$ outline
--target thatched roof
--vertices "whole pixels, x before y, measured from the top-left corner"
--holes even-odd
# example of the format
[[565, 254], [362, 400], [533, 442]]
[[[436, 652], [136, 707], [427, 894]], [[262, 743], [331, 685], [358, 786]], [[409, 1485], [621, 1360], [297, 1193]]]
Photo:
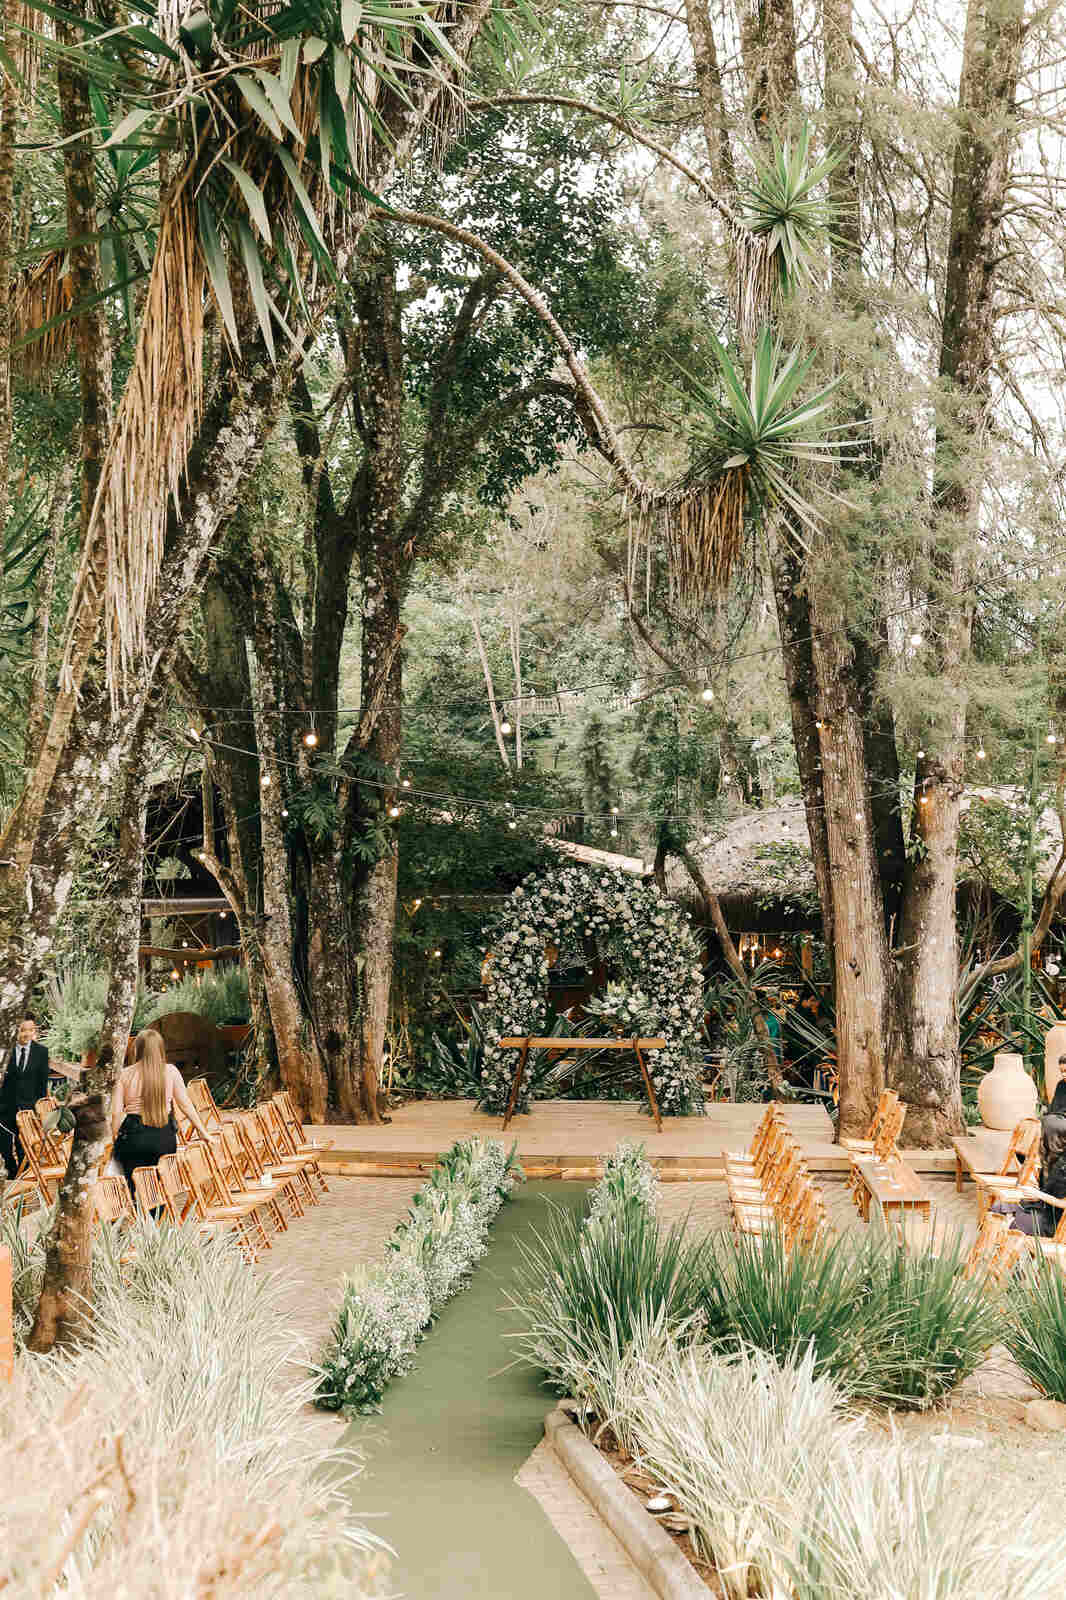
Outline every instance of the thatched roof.
[[[820, 916], [805, 812], [800, 798], [792, 797], [777, 806], [745, 813], [724, 825], [710, 842], [694, 849], [710, 887], [718, 894], [729, 925], [736, 930], [773, 932], [819, 928]], [[1050, 807], [1040, 817], [1037, 838], [1036, 891], [1038, 897], [1057, 861], [1062, 844], [1058, 816]], [[666, 880], [668, 893], [703, 921], [704, 907], [683, 865], [673, 858], [668, 865]], [[1024, 810], [1027, 800], [1024, 792], [1009, 786], [974, 788], [963, 797], [963, 812], [975, 806], [997, 804]]]

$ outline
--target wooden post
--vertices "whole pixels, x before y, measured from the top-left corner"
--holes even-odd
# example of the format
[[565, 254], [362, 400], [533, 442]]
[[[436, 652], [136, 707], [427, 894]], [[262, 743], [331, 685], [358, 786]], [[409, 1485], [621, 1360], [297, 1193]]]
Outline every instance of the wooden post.
[[641, 1051], [639, 1038], [634, 1038], [632, 1043], [641, 1071], [653, 1116], [656, 1123], [657, 1131], [662, 1132], [662, 1125], [661, 1116], [648, 1069]]
[[508, 1104], [503, 1124], [503, 1130], [506, 1130], [513, 1115], [517, 1102], [530, 1044], [530, 1040], [527, 1036], [522, 1044], [518, 1063], [516, 1069]]
[[13, 1304], [12, 1260], [9, 1248], [0, 1245], [0, 1380], [9, 1382], [13, 1379], [14, 1365]]

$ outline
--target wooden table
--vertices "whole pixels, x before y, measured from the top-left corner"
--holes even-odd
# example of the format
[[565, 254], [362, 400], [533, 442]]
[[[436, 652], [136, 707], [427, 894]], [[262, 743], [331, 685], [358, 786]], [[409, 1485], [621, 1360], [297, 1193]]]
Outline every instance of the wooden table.
[[666, 1038], [635, 1037], [630, 1039], [610, 1038], [567, 1037], [558, 1035], [551, 1037], [504, 1037], [499, 1040], [500, 1048], [520, 1050], [503, 1124], [504, 1131], [512, 1119], [517, 1102], [530, 1048], [536, 1049], [549, 1048], [567, 1056], [574, 1051], [613, 1050], [631, 1050], [636, 1054], [657, 1131], [662, 1131], [661, 1116], [643, 1051], [665, 1048]]
[[884, 1163], [871, 1158], [858, 1160], [857, 1166], [861, 1182], [859, 1193], [861, 1215], [868, 1222], [871, 1198], [876, 1202], [884, 1218], [888, 1221], [890, 1211], [910, 1212], [929, 1219], [931, 1215], [931, 1197], [911, 1168], [899, 1158]]
[[966, 1135], [952, 1137], [952, 1141], [955, 1157], [955, 1184], [957, 1192], [962, 1193], [964, 1178], [967, 1173], [973, 1178], [977, 1176], [1001, 1175], [1011, 1136], [1008, 1132], [982, 1128]]

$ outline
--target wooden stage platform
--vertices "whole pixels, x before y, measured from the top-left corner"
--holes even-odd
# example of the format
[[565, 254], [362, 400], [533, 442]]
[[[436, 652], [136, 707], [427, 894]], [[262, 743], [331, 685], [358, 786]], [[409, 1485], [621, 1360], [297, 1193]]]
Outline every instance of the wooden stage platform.
[[[334, 1141], [321, 1162], [325, 1171], [348, 1176], [402, 1176], [424, 1174], [455, 1141], [475, 1134], [517, 1143], [519, 1159], [529, 1178], [596, 1178], [603, 1158], [622, 1138], [644, 1143], [663, 1181], [723, 1178], [723, 1151], [745, 1149], [764, 1108], [756, 1104], [713, 1104], [704, 1117], [664, 1118], [662, 1133], [657, 1133], [650, 1115], [636, 1102], [535, 1101], [531, 1113], [516, 1116], [504, 1136], [501, 1117], [478, 1113], [472, 1100], [412, 1102], [393, 1111], [391, 1123], [382, 1126], [340, 1125], [308, 1127], [309, 1137]], [[797, 1105], [786, 1108], [788, 1120], [802, 1144], [813, 1171], [840, 1174], [848, 1169], [848, 1157], [832, 1141], [832, 1124], [822, 1105]], [[953, 1172], [954, 1153], [950, 1151], [915, 1152], [908, 1157], [917, 1172]]]

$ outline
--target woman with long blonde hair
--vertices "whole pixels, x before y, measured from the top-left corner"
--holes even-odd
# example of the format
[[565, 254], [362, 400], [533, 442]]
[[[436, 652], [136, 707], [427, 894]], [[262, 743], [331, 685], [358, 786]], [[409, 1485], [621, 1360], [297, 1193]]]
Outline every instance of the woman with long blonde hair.
[[111, 1121], [115, 1160], [121, 1165], [132, 1192], [132, 1174], [135, 1168], [156, 1165], [162, 1155], [174, 1153], [178, 1145], [173, 1112], [175, 1102], [204, 1140], [210, 1135], [189, 1097], [182, 1077], [176, 1066], [167, 1062], [162, 1035], [156, 1029], [146, 1028], [135, 1039], [134, 1062], [119, 1073], [112, 1095]]

